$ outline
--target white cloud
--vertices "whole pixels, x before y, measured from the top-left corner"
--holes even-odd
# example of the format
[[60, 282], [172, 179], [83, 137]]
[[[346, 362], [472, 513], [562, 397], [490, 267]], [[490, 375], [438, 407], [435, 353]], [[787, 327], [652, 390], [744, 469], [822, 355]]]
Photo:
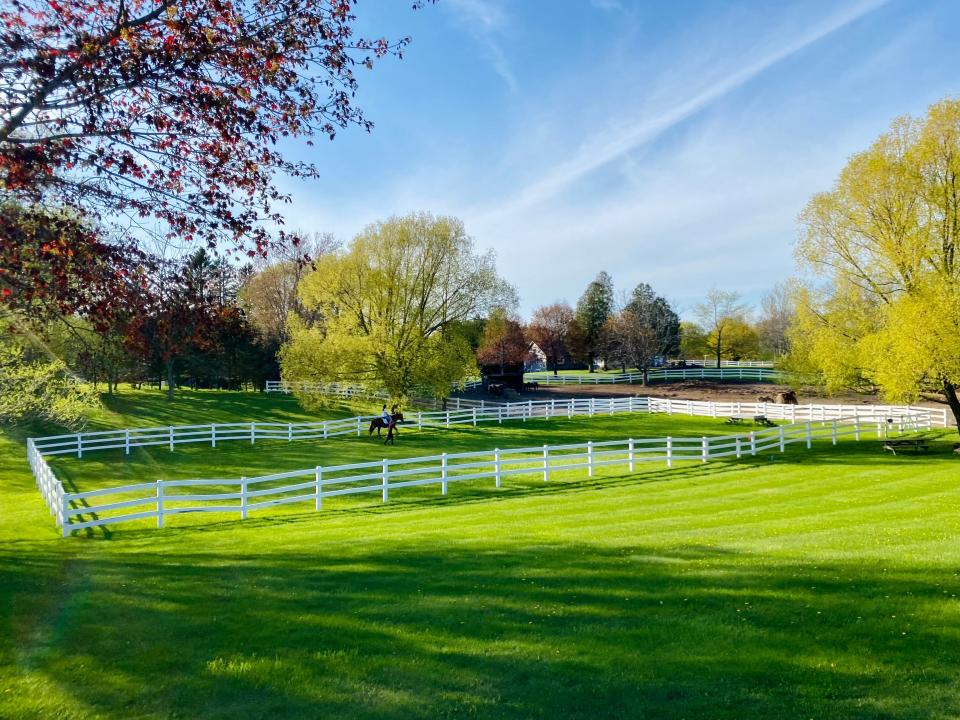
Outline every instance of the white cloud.
[[[596, 134], [587, 136], [570, 158], [543, 170], [541, 178], [511, 194], [513, 199], [490, 209], [493, 218], [518, 212], [552, 197], [592, 172], [652, 141], [668, 130], [724, 96], [739, 88], [772, 66], [846, 26], [885, 3], [887, 0], [869, 0], [857, 4], [822, 23], [781, 44], [779, 48], [757, 59], [735, 68], [706, 87], [696, 90], [673, 104], [640, 114], [628, 122], [623, 122], [623, 112], [618, 114], [618, 119]], [[696, 79], [688, 79], [690, 87], [696, 87]]]
[[481, 47], [494, 72], [502, 78], [511, 93], [516, 93], [519, 88], [515, 75], [498, 37], [506, 25], [506, 14], [501, 6], [489, 0], [447, 0], [445, 4], [452, 8], [461, 24]]

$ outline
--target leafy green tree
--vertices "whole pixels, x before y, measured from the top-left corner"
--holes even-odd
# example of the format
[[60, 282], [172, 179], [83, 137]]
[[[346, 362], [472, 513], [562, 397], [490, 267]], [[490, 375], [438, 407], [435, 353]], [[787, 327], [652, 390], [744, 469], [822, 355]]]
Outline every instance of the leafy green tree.
[[492, 253], [479, 254], [459, 219], [417, 213], [370, 225], [352, 241], [348, 249], [322, 257], [300, 283], [299, 294], [304, 307], [316, 315], [312, 321], [290, 316], [289, 338], [280, 354], [283, 378], [290, 380], [345, 381], [385, 390], [399, 400], [409, 396], [414, 388], [427, 388], [438, 397], [445, 397], [451, 385], [477, 372], [473, 352], [458, 325], [497, 304], [512, 291], [497, 275]]
[[690, 321], [684, 321], [680, 323], [680, 354], [685, 360], [702, 359], [708, 352], [707, 339], [707, 335], [698, 324]]
[[899, 118], [868, 149], [851, 157], [832, 190], [813, 196], [800, 217], [802, 236], [796, 251], [801, 264], [827, 281], [822, 287], [806, 287], [797, 292], [797, 320], [791, 332], [793, 365], [814, 369], [828, 388], [877, 385], [890, 400], [910, 400], [925, 390], [942, 393], [956, 418], [960, 419], [960, 400], [956, 394], [960, 379], [960, 100], [944, 100], [930, 107], [925, 119]]
[[18, 325], [8, 318], [0, 323], [0, 424], [18, 424], [36, 420], [53, 422], [61, 425], [76, 426], [99, 405], [97, 394], [90, 385], [73, 375], [61, 359], [48, 356], [40, 343], [31, 342], [32, 331], [24, 324]]
[[701, 329], [706, 335], [706, 343], [707, 351], [715, 356], [717, 369], [721, 366], [721, 360], [724, 356], [725, 344], [729, 339], [728, 334], [736, 325], [745, 323], [745, 318], [748, 308], [740, 300], [739, 294], [731, 291], [724, 291], [714, 288], [708, 292], [705, 300], [695, 306], [694, 311]]
[[594, 362], [600, 354], [603, 340], [603, 327], [614, 308], [614, 294], [612, 278], [607, 272], [600, 272], [596, 278], [590, 283], [577, 303], [575, 317], [579, 330], [577, 347], [575, 349], [580, 359], [588, 364], [590, 372], [594, 372]]
[[629, 314], [628, 319], [634, 327], [629, 363], [642, 371], [644, 384], [646, 385], [648, 370], [659, 358], [663, 359], [680, 351], [680, 323], [679, 318], [666, 299], [656, 294], [649, 284], [641, 283], [633, 290], [624, 310]]

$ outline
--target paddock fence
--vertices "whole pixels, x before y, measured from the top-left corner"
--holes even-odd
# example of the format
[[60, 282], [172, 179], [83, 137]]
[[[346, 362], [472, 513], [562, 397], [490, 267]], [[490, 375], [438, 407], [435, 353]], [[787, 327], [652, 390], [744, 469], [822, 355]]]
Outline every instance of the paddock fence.
[[[720, 367], [764, 367], [771, 368], [775, 366], [774, 361], [764, 360], [721, 360]], [[690, 365], [694, 365], [708, 367], [716, 365], [716, 360], [709, 358], [700, 359], [698, 358], [675, 358], [667, 360], [670, 362], [684, 362]]]
[[77, 530], [153, 517], [162, 528], [165, 516], [196, 512], [238, 512], [243, 519], [248, 513], [277, 505], [312, 501], [319, 510], [325, 497], [381, 491], [385, 502], [391, 489], [440, 483], [443, 495], [450, 482], [493, 478], [499, 488], [503, 477], [541, 473], [547, 481], [552, 471], [585, 469], [590, 477], [594, 468], [617, 465], [634, 468], [636, 463], [658, 460], [671, 467], [674, 461], [738, 457], [805, 441], [808, 448], [814, 439], [853, 436], [857, 439], [875, 431], [877, 436], [946, 426], [946, 411], [904, 406], [813, 405], [790, 406], [755, 403], [725, 403], [649, 398], [590, 399], [529, 402], [466, 410], [416, 414], [417, 429], [490, 422], [642, 412], [712, 417], [746, 418], [761, 415], [791, 423], [758, 431], [722, 436], [647, 438], [448, 454], [321, 467], [248, 478], [160, 480], [79, 492], [67, 492], [48, 464], [45, 456], [102, 450], [162, 445], [173, 451], [178, 443], [209, 442], [215, 448], [218, 442], [316, 439], [363, 432], [365, 417], [310, 423], [234, 423], [129, 429], [27, 439], [27, 453], [37, 486], [64, 537]]
[[[731, 381], [773, 382], [784, 377], [782, 373], [769, 367], [753, 366], [738, 367], [666, 369], [656, 368], [648, 370], [647, 377], [648, 381], [655, 382], [696, 379]], [[634, 384], [643, 382], [643, 373], [639, 371], [624, 373], [615, 373], [554, 374], [546, 372], [525, 373], [525, 381], [534, 382], [544, 385], [589, 385], [612, 384]]]
[[[288, 394], [298, 392], [320, 394], [347, 400], [367, 400], [387, 402], [392, 399], [388, 393], [384, 391], [371, 390], [362, 386], [339, 383], [325, 383], [301, 381], [268, 380], [265, 384], [265, 393], [277, 392]], [[440, 400], [420, 395], [415, 395], [410, 399], [414, 404], [429, 407], [436, 407], [442, 404]], [[476, 379], [471, 379], [451, 387], [452, 391], [475, 389], [482, 386], [482, 380]]]

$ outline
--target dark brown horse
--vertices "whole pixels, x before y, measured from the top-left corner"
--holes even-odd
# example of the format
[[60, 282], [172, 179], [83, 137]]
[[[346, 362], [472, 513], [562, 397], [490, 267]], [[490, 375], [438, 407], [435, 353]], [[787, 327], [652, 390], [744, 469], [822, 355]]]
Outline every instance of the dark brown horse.
[[378, 438], [381, 434], [381, 430], [385, 429], [389, 431], [391, 426], [393, 427], [393, 432], [397, 431], [396, 425], [404, 421], [404, 417], [402, 413], [398, 412], [390, 416], [392, 417], [389, 423], [385, 422], [382, 417], [376, 417], [371, 420], [368, 435], [372, 435], [373, 431], [376, 430], [378, 434]]

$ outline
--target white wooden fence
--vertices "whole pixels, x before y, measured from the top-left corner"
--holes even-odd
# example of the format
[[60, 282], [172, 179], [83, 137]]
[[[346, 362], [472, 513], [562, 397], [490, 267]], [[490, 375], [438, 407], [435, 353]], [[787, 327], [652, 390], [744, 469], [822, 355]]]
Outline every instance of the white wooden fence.
[[[782, 375], [772, 368], [762, 367], [720, 367], [722, 368], [650, 369], [647, 374], [649, 382], [662, 381], [696, 379], [750, 381], [774, 381]], [[643, 382], [643, 373], [638, 371], [624, 373], [554, 374], [545, 372], [525, 373], [525, 380], [529, 382], [535, 381], [541, 384], [560, 385], [634, 384]]]
[[[339, 383], [325, 383], [301, 381], [268, 380], [265, 384], [265, 392], [291, 393], [295, 392], [316, 393], [347, 399], [362, 399], [388, 402], [391, 398], [388, 392], [371, 390], [362, 386]], [[482, 386], [482, 381], [478, 379], [471, 379], [450, 388], [455, 391], [461, 389], [469, 390]], [[417, 396], [412, 399], [418, 404], [435, 406], [440, 403], [435, 399]]]
[[[764, 367], [771, 368], [775, 365], [774, 361], [762, 360], [721, 360], [720, 367]], [[693, 358], [683, 358], [671, 359], [670, 362], [685, 362], [689, 364], [701, 365], [705, 367], [716, 366], [716, 360], [708, 357], [703, 359]]]
[[[272, 423], [260, 422], [138, 428], [28, 439], [28, 459], [40, 492], [65, 537], [73, 530], [154, 517], [161, 528], [165, 516], [186, 512], [249, 512], [274, 505], [314, 500], [318, 510], [324, 497], [382, 490], [386, 499], [390, 489], [438, 483], [445, 494], [448, 482], [494, 477], [499, 488], [502, 477], [541, 471], [547, 480], [551, 471], [585, 468], [590, 475], [595, 467], [620, 464], [633, 468], [636, 462], [663, 460], [670, 468], [674, 460], [736, 457], [795, 442], [829, 435], [832, 439], [851, 434], [857, 438], [875, 428], [878, 438], [891, 431], [947, 426], [946, 410], [898, 406], [839, 405], [784, 405], [622, 397], [618, 398], [531, 401], [455, 411], [418, 413], [409, 421], [420, 429], [537, 418], [607, 415], [628, 412], [663, 413], [719, 418], [757, 416], [789, 421], [791, 425], [754, 432], [720, 437], [636, 439], [475, 452], [315, 468], [252, 478], [184, 480], [162, 480], [68, 494], [48, 464], [44, 456], [76, 453], [79, 458], [92, 451], [166, 445], [172, 452], [179, 443], [209, 442], [212, 448], [226, 441], [301, 440], [362, 433], [370, 416], [310, 423]], [[89, 505], [89, 500], [112, 496], [121, 498], [112, 502]], [[133, 513], [113, 514], [135, 508], [147, 508]], [[295, 477], [301, 480], [292, 484], [278, 484]], [[368, 481], [375, 476], [380, 480], [373, 486]]]

